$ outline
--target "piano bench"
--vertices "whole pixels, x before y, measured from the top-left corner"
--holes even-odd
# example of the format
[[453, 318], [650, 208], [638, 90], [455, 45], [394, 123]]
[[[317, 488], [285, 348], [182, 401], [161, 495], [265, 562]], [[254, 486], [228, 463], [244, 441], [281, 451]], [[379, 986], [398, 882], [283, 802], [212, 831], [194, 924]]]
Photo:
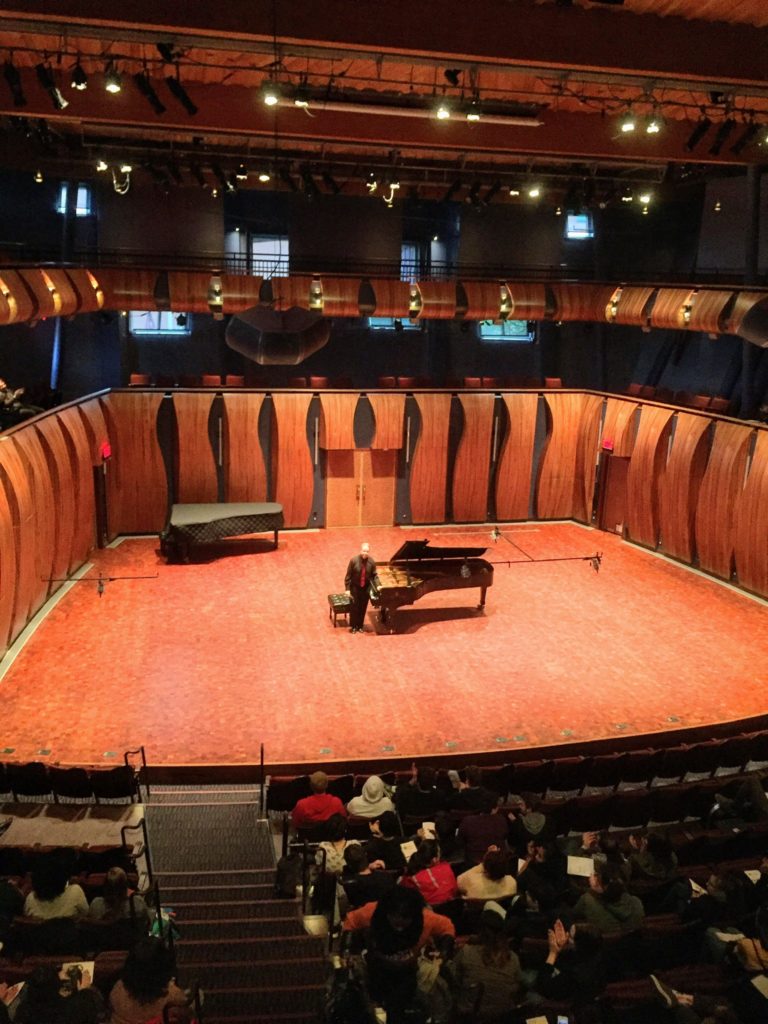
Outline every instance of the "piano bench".
[[344, 593], [338, 593], [334, 594], [328, 594], [329, 612], [329, 618], [333, 623], [334, 628], [336, 628], [337, 622], [338, 615], [346, 616], [346, 622], [349, 623], [349, 615], [351, 607], [351, 600], [349, 596]]

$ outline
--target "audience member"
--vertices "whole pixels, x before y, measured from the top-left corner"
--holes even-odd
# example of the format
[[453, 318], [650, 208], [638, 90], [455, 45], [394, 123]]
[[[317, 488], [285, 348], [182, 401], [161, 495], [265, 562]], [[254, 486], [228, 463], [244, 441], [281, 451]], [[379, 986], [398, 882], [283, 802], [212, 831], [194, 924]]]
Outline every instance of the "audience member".
[[332, 794], [327, 793], [328, 777], [324, 771], [315, 771], [309, 778], [312, 795], [299, 800], [293, 809], [292, 816], [294, 827], [306, 829], [325, 822], [334, 814], [340, 814], [346, 816], [347, 812], [341, 800]]
[[450, 865], [442, 859], [439, 844], [434, 840], [424, 838], [408, 862], [407, 871], [401, 880], [402, 885], [416, 889], [428, 905], [435, 906], [449, 902], [459, 896], [456, 878]]
[[[518, 1001], [522, 987], [520, 961], [515, 952], [511, 950], [505, 930], [504, 917], [494, 910], [488, 909], [481, 914], [478, 936], [463, 945], [449, 966], [454, 982], [457, 1013], [471, 1015], [472, 1022], [497, 1021], [510, 1012]], [[477, 1006], [478, 990], [482, 993]]]
[[57, 968], [50, 965], [41, 965], [34, 968], [22, 992], [14, 1018], [14, 1024], [96, 1024], [104, 1019], [103, 1014], [104, 1007], [101, 995], [92, 985], [90, 975], [75, 969], [70, 976], [62, 978]]
[[631, 835], [629, 840], [632, 851], [629, 857], [632, 878], [640, 878], [658, 882], [665, 882], [672, 881], [677, 878], [677, 870], [678, 860], [676, 855], [673, 851], [668, 837], [658, 832], [650, 832], [645, 836], [640, 836]]
[[38, 862], [32, 873], [32, 890], [27, 896], [24, 903], [24, 916], [45, 920], [57, 918], [78, 918], [88, 914], [88, 903], [81, 886], [75, 883], [69, 884], [69, 865], [66, 860], [54, 855]]
[[371, 862], [378, 860], [382, 861], [386, 869], [391, 870], [401, 871], [405, 868], [406, 862], [401, 847], [402, 837], [397, 816], [393, 811], [384, 812], [378, 820], [372, 822], [370, 828], [372, 838], [368, 841], [366, 846], [368, 857]]
[[383, 869], [383, 861], [376, 861], [369, 863], [368, 854], [360, 844], [347, 846], [344, 852], [345, 867], [342, 874], [341, 881], [350, 906], [356, 908], [368, 903], [377, 901], [396, 884], [394, 876]]
[[435, 785], [437, 775], [434, 767], [423, 765], [416, 769], [414, 778], [408, 783], [398, 786], [395, 795], [395, 805], [401, 820], [407, 818], [433, 821], [438, 813], [446, 809], [447, 803], [446, 797]]
[[546, 843], [553, 841], [555, 837], [554, 829], [544, 813], [540, 809], [540, 803], [534, 795], [528, 794], [521, 794], [521, 801], [517, 808], [508, 812], [509, 830], [509, 842], [512, 849], [517, 853], [518, 857], [524, 857], [527, 846], [530, 840]]
[[459, 890], [466, 899], [497, 900], [516, 895], [517, 891], [517, 881], [509, 872], [509, 859], [507, 853], [496, 846], [490, 846], [486, 852], [481, 863], [462, 873], [457, 880]]
[[590, 1003], [602, 993], [607, 983], [607, 976], [603, 958], [603, 940], [601, 932], [590, 924], [574, 924], [567, 930], [559, 918], [548, 932], [548, 955], [546, 961], [531, 979], [531, 986], [535, 994], [529, 997], [531, 1002], [536, 1003], [541, 997], [558, 1001], [567, 1000], [579, 1005]]
[[128, 953], [120, 978], [110, 992], [111, 1024], [147, 1024], [152, 1021], [162, 1019], [165, 1007], [184, 1006], [189, 1002], [186, 995], [176, 984], [174, 978], [175, 967], [173, 955], [157, 937], [144, 937]]
[[640, 927], [645, 916], [645, 910], [642, 902], [638, 897], [628, 893], [619, 872], [612, 866], [597, 863], [589, 881], [590, 889], [580, 897], [573, 910], [574, 916], [591, 924], [603, 935], [632, 931]]
[[324, 861], [326, 872], [338, 875], [342, 873], [345, 863], [345, 851], [352, 845], [360, 845], [359, 840], [346, 838], [347, 820], [342, 814], [334, 814], [327, 821], [328, 839], [319, 843], [315, 858], [317, 865], [321, 866]]
[[361, 795], [352, 798], [347, 805], [348, 814], [361, 817], [376, 818], [386, 811], [394, 811], [395, 807], [380, 776], [373, 775], [368, 778], [363, 786]]
[[141, 928], [146, 931], [149, 925], [149, 911], [143, 898], [129, 890], [127, 874], [121, 867], [113, 867], [106, 874], [102, 896], [95, 897], [89, 907], [88, 915], [92, 920], [113, 921], [132, 919], [136, 922], [137, 930]]
[[464, 847], [465, 861], [473, 865], [481, 862], [489, 846], [495, 845], [506, 849], [507, 833], [507, 823], [503, 815], [498, 812], [497, 799], [495, 795], [487, 791], [483, 791], [478, 811], [463, 818], [458, 827], [457, 834]]
[[535, 902], [537, 909], [543, 912], [552, 911], [568, 890], [567, 869], [567, 861], [560, 853], [554, 844], [547, 844], [534, 840], [529, 840], [525, 857], [519, 862], [517, 881], [519, 891]]
[[471, 765], [464, 768], [464, 781], [459, 781], [458, 787], [449, 799], [450, 809], [481, 812], [491, 798], [494, 806], [498, 803], [498, 795], [482, 785], [482, 773], [479, 767]]

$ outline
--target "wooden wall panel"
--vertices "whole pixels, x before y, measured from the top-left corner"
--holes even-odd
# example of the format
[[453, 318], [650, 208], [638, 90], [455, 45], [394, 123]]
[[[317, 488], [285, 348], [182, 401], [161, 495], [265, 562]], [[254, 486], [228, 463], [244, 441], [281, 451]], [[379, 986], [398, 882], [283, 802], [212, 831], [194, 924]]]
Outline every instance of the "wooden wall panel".
[[639, 407], [635, 400], [625, 400], [613, 398], [608, 398], [606, 405], [606, 410], [601, 437], [603, 441], [613, 441], [613, 454], [618, 457], [631, 457], [634, 444], [634, 416]]
[[421, 307], [416, 317], [426, 319], [453, 319], [456, 315], [457, 303], [456, 286], [454, 282], [438, 281], [416, 282], [416, 287], [421, 299]]
[[312, 397], [310, 393], [275, 393], [272, 397], [275, 421], [273, 456], [273, 484], [275, 491], [275, 501], [283, 505], [286, 527], [307, 527], [312, 507], [313, 491], [313, 461], [307, 438], [307, 418]]
[[618, 324], [639, 325], [645, 325], [647, 321], [644, 311], [646, 305], [655, 289], [651, 287], [624, 287], [618, 300], [617, 312], [613, 322]]
[[57, 417], [64, 436], [70, 464], [72, 484], [72, 499], [74, 511], [74, 528], [69, 567], [70, 573], [76, 570], [86, 559], [96, 540], [95, 496], [93, 482], [93, 469], [94, 461], [91, 456], [91, 444], [83, 421], [76, 406], [60, 411]]
[[32, 429], [27, 426], [0, 444], [0, 478], [3, 488], [12, 526], [13, 558], [9, 553], [7, 544], [5, 550], [8, 567], [15, 561], [15, 574], [9, 587], [6, 576], [0, 589], [0, 601], [4, 608], [3, 617], [11, 620], [8, 641], [12, 642], [25, 626], [30, 616], [40, 605], [44, 599], [48, 585], [41, 580], [37, 562], [36, 535], [37, 520], [34, 505], [35, 497], [32, 477], [27, 460], [23, 457], [18, 440], [22, 432]]
[[766, 297], [764, 292], [747, 291], [739, 291], [735, 303], [723, 325], [724, 333], [739, 334], [743, 320], [752, 308], [754, 306], [763, 303]]
[[445, 522], [448, 444], [451, 396], [447, 394], [421, 393], [414, 395], [421, 417], [421, 430], [411, 457], [410, 494], [413, 523]]
[[659, 531], [659, 494], [665, 470], [668, 444], [673, 414], [673, 409], [657, 406], [643, 406], [637, 435], [627, 475], [627, 527], [629, 539], [655, 549], [658, 543]]
[[31, 497], [31, 523], [33, 527], [30, 535], [22, 539], [22, 555], [27, 544], [34, 553], [34, 569], [35, 577], [31, 603], [27, 618], [36, 613], [45, 601], [50, 593], [59, 588], [60, 584], [49, 584], [48, 580], [54, 573], [54, 565], [57, 509], [55, 492], [49, 464], [38, 434], [32, 424], [15, 434], [14, 439], [24, 471], [30, 483]]
[[69, 279], [64, 271], [51, 268], [20, 269], [19, 273], [35, 299], [36, 307], [35, 318], [72, 315], [77, 312], [79, 299]]
[[756, 442], [750, 469], [745, 486], [737, 502], [734, 547], [738, 580], [740, 585], [763, 596], [768, 598], [768, 431], [762, 430], [757, 433]]
[[209, 437], [208, 424], [213, 398], [210, 393], [202, 392], [174, 393], [173, 400], [177, 423], [176, 495], [175, 500], [180, 503], [199, 503], [216, 502], [218, 497], [215, 454]]
[[170, 309], [177, 312], [199, 312], [206, 313], [210, 312], [208, 297], [211, 280], [211, 273], [188, 271], [168, 271], [169, 305]]
[[709, 450], [708, 431], [711, 422], [708, 417], [679, 413], [676, 417], [673, 441], [659, 493], [659, 523], [661, 551], [692, 564], [695, 555], [694, 536], [695, 513], [702, 479], [705, 469]]
[[98, 278], [104, 292], [104, 307], [111, 310], [156, 310], [155, 289], [158, 275], [157, 271], [111, 268], [98, 270]]
[[225, 441], [224, 450], [224, 472], [225, 500], [229, 502], [258, 502], [267, 500], [267, 487], [266, 470], [259, 435], [259, 419], [265, 395], [256, 393], [239, 394], [228, 392], [223, 396]]
[[544, 316], [546, 308], [546, 291], [544, 285], [524, 282], [506, 282], [506, 286], [511, 296], [513, 304], [508, 319], [540, 319]]
[[488, 515], [488, 494], [494, 407], [495, 397], [491, 394], [475, 394], [463, 393], [458, 396], [464, 415], [464, 426], [455, 459], [452, 492], [453, 519], [458, 522], [485, 522]]
[[603, 400], [597, 395], [585, 395], [576, 453], [576, 470], [573, 513], [574, 519], [587, 524], [591, 522], [596, 470], [596, 461], [600, 435], [601, 418], [603, 409]]
[[584, 395], [579, 393], [555, 393], [547, 390], [544, 395], [550, 416], [550, 430], [540, 464], [536, 500], [537, 517], [543, 519], [556, 519], [571, 518], [573, 511], [576, 478], [576, 459]]
[[66, 273], [78, 297], [77, 312], [90, 312], [100, 310], [104, 304], [104, 294], [97, 279], [88, 269], [69, 268]]
[[403, 445], [403, 435], [405, 398], [405, 394], [378, 394], [370, 393], [368, 397], [372, 407], [375, 419], [375, 433], [371, 445], [372, 449], [386, 450], [401, 449]]
[[101, 462], [100, 450], [102, 443], [110, 441], [102, 400], [98, 399], [92, 399], [77, 405], [77, 412], [83, 423], [88, 439], [90, 454], [92, 465], [97, 465]]
[[[14, 614], [20, 579], [17, 556], [17, 543], [19, 527], [12, 496], [7, 491], [9, 484], [0, 451], [0, 659], [4, 656], [10, 643], [14, 625]], [[8, 448], [8, 444], [3, 444], [0, 448]]]
[[733, 291], [717, 290], [699, 290], [694, 295], [691, 302], [691, 312], [688, 329], [711, 333], [719, 333], [721, 329], [720, 324], [720, 319], [725, 308], [733, 295]]
[[604, 321], [606, 308], [615, 290], [613, 286], [589, 284], [575, 284], [553, 283], [550, 287], [555, 299], [554, 319], [566, 321], [589, 321], [600, 322]]
[[2, 267], [0, 271], [0, 295], [3, 301], [0, 310], [1, 317], [0, 324], [20, 323], [33, 319], [37, 311], [37, 306], [32, 294], [17, 271]]
[[[53, 555], [51, 575], [61, 579], [68, 575], [72, 561], [77, 510], [75, 500], [75, 488], [71, 463], [66, 441], [57, 416], [52, 414], [40, 420], [33, 426], [41, 440], [41, 444], [48, 466], [52, 487], [54, 506], [54, 518]], [[57, 590], [60, 584], [52, 584], [51, 591]]]
[[411, 287], [409, 283], [391, 279], [371, 279], [369, 283], [373, 291], [375, 299], [375, 307], [373, 315], [380, 317], [390, 317], [407, 318], [410, 314], [410, 295]]
[[685, 329], [687, 325], [684, 314], [684, 307], [691, 304], [693, 294], [690, 288], [681, 289], [661, 288], [658, 292], [651, 311], [650, 322], [651, 326], [660, 328]]
[[361, 281], [356, 278], [341, 278], [323, 277], [321, 281], [324, 316], [349, 316], [356, 317], [360, 316], [360, 308], [359, 297]]
[[716, 420], [712, 448], [700, 488], [695, 520], [695, 536], [700, 567], [726, 579], [730, 579], [734, 548], [735, 512], [741, 493], [751, 432], [750, 427]]
[[320, 447], [331, 450], [350, 450], [355, 448], [354, 427], [354, 418], [357, 405], [360, 396], [353, 392], [329, 392], [323, 391], [319, 397], [321, 408], [320, 433]]
[[501, 315], [501, 307], [503, 295], [502, 285], [498, 282], [461, 282], [467, 299], [468, 305], [463, 315], [466, 320], [482, 320], [486, 319], [499, 320]]
[[259, 303], [260, 292], [263, 281], [262, 277], [231, 275], [222, 274], [218, 279], [221, 285], [222, 311], [226, 313], [236, 313], [251, 308]]
[[508, 413], [509, 427], [497, 460], [496, 487], [496, 512], [498, 520], [526, 520], [529, 515], [532, 469], [532, 460], [538, 404], [538, 395], [529, 393], [503, 393], [502, 397]]
[[292, 307], [299, 307], [303, 309], [310, 309], [310, 294], [313, 278], [304, 274], [290, 277], [275, 277], [271, 279], [274, 307], [275, 311], [284, 311]]
[[103, 401], [103, 408], [114, 455], [108, 469], [109, 521], [113, 534], [148, 533], [160, 532], [166, 522], [168, 510], [168, 491], [166, 475], [158, 441], [156, 423], [163, 396], [155, 392], [110, 393]]

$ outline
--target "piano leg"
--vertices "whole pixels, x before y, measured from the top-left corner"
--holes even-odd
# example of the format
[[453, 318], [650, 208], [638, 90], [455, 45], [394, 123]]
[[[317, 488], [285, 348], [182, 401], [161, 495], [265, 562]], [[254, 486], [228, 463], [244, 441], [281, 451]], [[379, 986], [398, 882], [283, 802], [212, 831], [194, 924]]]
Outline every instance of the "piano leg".
[[487, 587], [482, 585], [481, 590], [480, 602], [478, 606], [477, 606], [479, 610], [484, 610], [486, 599]]

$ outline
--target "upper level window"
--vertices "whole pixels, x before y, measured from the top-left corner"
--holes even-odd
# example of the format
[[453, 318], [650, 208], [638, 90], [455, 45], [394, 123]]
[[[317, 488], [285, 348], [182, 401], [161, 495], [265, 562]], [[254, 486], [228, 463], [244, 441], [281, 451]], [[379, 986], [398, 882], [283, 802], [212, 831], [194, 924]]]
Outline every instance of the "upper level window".
[[370, 316], [368, 320], [369, 327], [374, 330], [393, 330], [397, 331], [406, 330], [421, 330], [421, 322], [411, 320], [407, 318], [381, 317]]
[[137, 335], [184, 335], [190, 333], [190, 318], [188, 314], [163, 311], [130, 311], [128, 324], [130, 333]]
[[418, 279], [420, 266], [420, 247], [418, 243], [414, 242], [403, 242], [401, 246], [401, 280], [413, 283]]
[[535, 324], [525, 320], [509, 320], [501, 321], [485, 320], [479, 322], [479, 336], [481, 340], [514, 342], [519, 343], [532, 343], [535, 338]]
[[251, 244], [252, 273], [265, 279], [270, 279], [274, 276], [283, 277], [289, 275], [289, 236], [275, 235], [252, 235]]
[[565, 237], [570, 240], [582, 240], [589, 239], [594, 237], [594, 229], [592, 217], [590, 213], [567, 213], [565, 223]]
[[[87, 185], [81, 183], [77, 185], [77, 190], [75, 206], [75, 214], [79, 217], [87, 216], [92, 213], [91, 198], [91, 188]], [[64, 215], [67, 211], [69, 196], [69, 190], [70, 186], [68, 182], [62, 182], [60, 186], [56, 210], [60, 214]]]

